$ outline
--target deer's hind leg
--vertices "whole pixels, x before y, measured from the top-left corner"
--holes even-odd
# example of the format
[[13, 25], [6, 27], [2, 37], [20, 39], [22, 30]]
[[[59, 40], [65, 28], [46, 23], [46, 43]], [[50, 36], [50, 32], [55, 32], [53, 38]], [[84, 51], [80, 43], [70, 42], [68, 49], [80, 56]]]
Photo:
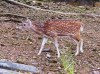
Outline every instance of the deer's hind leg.
[[72, 37], [77, 45], [76, 50], [75, 56], [76, 55], [80, 54], [79, 53], [79, 52], [83, 52], [83, 38], [82, 40], [81, 36], [79, 32], [77, 33], [73, 36]]
[[77, 46], [76, 45], [76, 50], [75, 55], [78, 55], [80, 50], [80, 42], [74, 39], [75, 42]]

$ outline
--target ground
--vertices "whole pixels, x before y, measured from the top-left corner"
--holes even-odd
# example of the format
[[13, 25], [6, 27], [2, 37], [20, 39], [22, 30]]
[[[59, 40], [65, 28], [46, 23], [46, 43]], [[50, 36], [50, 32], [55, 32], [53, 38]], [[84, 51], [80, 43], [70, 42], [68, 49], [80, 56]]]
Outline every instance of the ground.
[[[17, 27], [19, 24], [18, 22], [14, 22], [10, 21], [6, 22], [0, 21], [0, 59], [5, 59], [10, 60], [14, 62], [22, 63], [36, 66], [41, 71], [40, 74], [66, 74], [64, 71], [63, 67], [57, 57], [56, 51], [54, 46], [52, 42], [50, 41], [49, 40], [45, 48], [45, 51], [40, 54], [42, 55], [38, 56], [37, 54], [39, 50], [41, 44], [42, 38], [42, 36], [40, 36], [30, 30], [28, 31], [23, 31], [16, 29], [16, 25]], [[84, 53], [73, 57], [75, 61], [75, 74], [100, 74], [100, 18], [94, 18], [79, 16], [63, 15], [59, 14], [51, 13], [40, 11], [38, 11], [20, 6], [10, 4], [3, 1], [0, 1], [0, 14], [3, 13], [9, 13], [26, 16], [31, 18], [32, 20], [36, 20], [43, 21], [46, 19], [50, 18], [55, 19], [57, 18], [62, 19], [77, 19], [82, 21], [83, 23], [84, 21], [84, 30], [82, 36], [82, 37], [84, 41]], [[76, 6], [76, 7], [68, 5], [65, 4], [67, 3], [46, 3], [40, 7], [45, 8], [46, 6], [50, 7], [46, 9], [50, 9], [55, 10], [57, 11], [83, 13], [87, 13], [92, 14], [90, 13], [100, 14], [100, 8], [92, 7]], [[75, 45], [69, 42], [68, 41], [66, 38], [59, 38], [59, 43], [61, 48], [64, 47], [65, 46], [69, 47], [71, 46], [73, 54], [74, 54], [75, 50]], [[11, 18], [4, 17], [0, 17], [0, 20], [9, 19]], [[49, 58], [48, 59], [47, 54], [50, 54], [51, 57]], [[63, 50], [61, 49], [61, 51], [65, 51], [67, 50]], [[47, 50], [49, 52], [46, 52], [46, 48]]]

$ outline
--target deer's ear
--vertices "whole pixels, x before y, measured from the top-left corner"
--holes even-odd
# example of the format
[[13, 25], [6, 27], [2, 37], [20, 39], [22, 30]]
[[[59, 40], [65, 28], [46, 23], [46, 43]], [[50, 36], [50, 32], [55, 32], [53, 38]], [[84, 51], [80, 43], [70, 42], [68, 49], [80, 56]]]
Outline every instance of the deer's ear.
[[32, 26], [32, 23], [30, 19], [27, 19], [26, 22], [30, 25], [28, 26]]
[[21, 24], [25, 23], [27, 21], [24, 20], [20, 22], [22, 23]]

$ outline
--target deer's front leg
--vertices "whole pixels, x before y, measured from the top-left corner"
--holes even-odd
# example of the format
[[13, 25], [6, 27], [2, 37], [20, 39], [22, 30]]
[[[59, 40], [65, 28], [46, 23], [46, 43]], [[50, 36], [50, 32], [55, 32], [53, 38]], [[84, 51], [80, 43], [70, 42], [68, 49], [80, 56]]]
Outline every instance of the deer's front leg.
[[56, 37], [55, 39], [55, 42], [54, 43], [57, 51], [58, 57], [59, 59], [60, 55], [60, 52], [58, 47], [59, 47], [58, 41]]
[[76, 51], [75, 55], [77, 56], [78, 55], [80, 50], [79, 47], [79, 43], [80, 42], [76, 41], [77, 47], [76, 46]]
[[80, 50], [82, 54], [84, 50], [83, 49], [83, 39], [81, 39], [80, 42]]
[[47, 42], [48, 38], [44, 37], [43, 38], [43, 39], [40, 50], [39, 51], [38, 55], [40, 55], [44, 47], [44, 46]]

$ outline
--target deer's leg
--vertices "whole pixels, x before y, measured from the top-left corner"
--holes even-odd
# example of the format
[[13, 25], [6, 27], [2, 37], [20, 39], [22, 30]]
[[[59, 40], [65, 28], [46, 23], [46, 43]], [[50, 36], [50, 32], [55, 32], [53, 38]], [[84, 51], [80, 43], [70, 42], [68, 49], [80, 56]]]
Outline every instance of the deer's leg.
[[53, 39], [55, 39], [55, 42], [54, 43], [57, 51], [58, 57], [57, 55], [58, 59], [60, 56], [60, 52], [58, 46], [59, 48], [59, 46], [58, 42], [57, 37]]
[[80, 42], [74, 39], [74, 40], [76, 44], [77, 45], [76, 50], [75, 56], [79, 54], [80, 48]]
[[80, 39], [80, 52], [84, 53], [83, 52], [84, 50], [83, 49], [83, 39]]
[[44, 46], [46, 43], [48, 39], [45, 37], [43, 37], [43, 39], [40, 50], [39, 51], [38, 55], [40, 55], [44, 47]]
[[81, 37], [80, 32], [79, 32], [73, 37], [77, 45], [77, 47], [75, 55], [78, 55], [79, 53], [79, 51], [83, 53], [83, 39]]
[[80, 33], [79, 31], [76, 35], [76, 40], [80, 41], [79, 42], [79, 51], [83, 53], [83, 40], [80, 34]]
[[57, 41], [57, 36], [56, 32], [52, 30], [53, 31], [49, 31], [47, 34], [54, 39], [54, 44], [56, 48], [57, 52], [58, 57], [57, 55], [58, 59], [60, 56], [60, 52], [58, 46], [59, 48], [58, 39]]
[[81, 41], [80, 43], [81, 37], [80, 36], [80, 32], [77, 33], [73, 36], [72, 37], [77, 45], [76, 50], [75, 56], [76, 55], [78, 55], [80, 50], [80, 45]]

